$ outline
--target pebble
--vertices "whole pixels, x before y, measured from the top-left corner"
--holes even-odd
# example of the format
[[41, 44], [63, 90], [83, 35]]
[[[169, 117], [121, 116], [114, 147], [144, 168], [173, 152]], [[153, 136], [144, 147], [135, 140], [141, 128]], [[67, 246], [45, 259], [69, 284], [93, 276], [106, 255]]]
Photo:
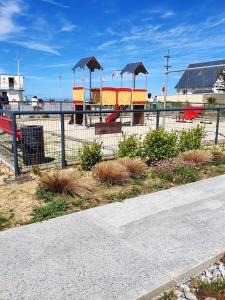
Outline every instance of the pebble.
[[212, 278], [213, 277], [211, 272], [209, 270], [205, 270], [205, 273], [206, 277], [210, 278], [211, 280]]
[[191, 300], [198, 300], [198, 299], [195, 295], [190, 292], [185, 292], [185, 295], [186, 299]]
[[182, 297], [178, 297], [177, 300], [188, 300], [186, 298]]
[[177, 298], [180, 298], [181, 296], [181, 299], [184, 293], [179, 290], [175, 290], [174, 293]]
[[185, 284], [182, 284], [178, 287], [185, 292], [190, 292], [190, 290], [189, 286]]
[[223, 265], [223, 264], [220, 263], [219, 266], [219, 270], [224, 278], [225, 278], [225, 269]]
[[213, 280], [216, 280], [221, 277], [221, 274], [219, 270], [218, 269], [214, 269], [213, 274], [212, 273]]

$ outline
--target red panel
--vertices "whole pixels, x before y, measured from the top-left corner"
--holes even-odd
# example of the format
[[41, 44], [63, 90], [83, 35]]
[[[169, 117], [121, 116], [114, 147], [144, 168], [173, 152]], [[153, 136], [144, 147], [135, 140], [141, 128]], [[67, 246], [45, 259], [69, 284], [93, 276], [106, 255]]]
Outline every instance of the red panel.
[[85, 88], [83, 87], [73, 87], [73, 90], [83, 90]]
[[146, 92], [148, 90], [144, 89], [133, 89], [133, 91], [135, 91]]
[[141, 105], [146, 104], [147, 101], [134, 101], [131, 103], [136, 104], [140, 104]]

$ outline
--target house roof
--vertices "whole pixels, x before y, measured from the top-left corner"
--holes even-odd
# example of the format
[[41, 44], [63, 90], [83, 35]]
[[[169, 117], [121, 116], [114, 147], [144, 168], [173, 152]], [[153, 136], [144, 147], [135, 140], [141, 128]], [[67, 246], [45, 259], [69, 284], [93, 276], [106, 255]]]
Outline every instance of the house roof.
[[[225, 69], [225, 65], [224, 67], [219, 66], [221, 67], [214, 67], [206, 69], [202, 69], [187, 71], [185, 71], [178, 82], [175, 87], [177, 89], [198, 88], [198, 89], [211, 88], [213, 87], [218, 77], [218, 75], [221, 70]], [[191, 64], [187, 67], [189, 68], [202, 67], [208, 66], [225, 64], [225, 60], [219, 60], [217, 61], [206, 62], [200, 63]]]
[[89, 56], [91, 57], [86, 57], [79, 60], [72, 69], [74, 71], [78, 68], [84, 68], [86, 65], [92, 72], [96, 69], [101, 70], [103, 70], [102, 66], [100, 64], [94, 56]]
[[121, 71], [121, 74], [126, 73], [131, 73], [137, 75], [140, 73], [147, 74], [148, 74], [148, 72], [142, 62], [136, 62], [134, 63], [130, 63], [125, 66]]

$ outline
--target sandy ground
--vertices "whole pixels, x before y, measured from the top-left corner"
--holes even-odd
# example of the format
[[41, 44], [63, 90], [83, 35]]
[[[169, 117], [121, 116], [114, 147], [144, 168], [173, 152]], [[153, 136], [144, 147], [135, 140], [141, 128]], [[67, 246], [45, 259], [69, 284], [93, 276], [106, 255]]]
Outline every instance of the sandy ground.
[[4, 166], [0, 165], [0, 215], [10, 218], [10, 216], [13, 216], [13, 227], [18, 223], [24, 222], [29, 220], [29, 216], [35, 206], [39, 204], [39, 201], [36, 199], [35, 194], [37, 183], [35, 180], [33, 180], [20, 184], [5, 184], [4, 179], [14, 179], [12, 172], [7, 169]]

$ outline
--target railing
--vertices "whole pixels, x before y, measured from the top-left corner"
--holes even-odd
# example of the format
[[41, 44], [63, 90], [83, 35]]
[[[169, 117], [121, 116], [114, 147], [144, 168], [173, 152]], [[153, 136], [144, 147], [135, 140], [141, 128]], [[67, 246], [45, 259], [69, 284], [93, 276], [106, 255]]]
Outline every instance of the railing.
[[[206, 134], [204, 141], [205, 144], [212, 144], [225, 143], [225, 107], [221, 108], [194, 108], [195, 111], [201, 110], [203, 115], [191, 120], [183, 120], [179, 117], [180, 111], [193, 111], [193, 108], [184, 109], [178, 108], [162, 109], [130, 110], [120, 110], [117, 121], [121, 126], [122, 130], [113, 132], [111, 128], [113, 124], [105, 125], [107, 128], [100, 132], [96, 130], [96, 124], [105, 124], [106, 117], [110, 114], [119, 112], [114, 110], [103, 110], [77, 111], [72, 110], [38, 111], [22, 111], [0, 110], [0, 114], [11, 118], [10, 122], [12, 130], [11, 134], [2, 132], [0, 122], [0, 160], [14, 170], [16, 176], [17, 175], [33, 166], [47, 167], [55, 164], [60, 165], [62, 169], [67, 165], [80, 162], [77, 154], [79, 148], [86, 143], [96, 140], [102, 142], [103, 156], [106, 158], [113, 157], [118, 148], [119, 143], [123, 140], [124, 135], [127, 136], [135, 135], [144, 138], [150, 129], [156, 129], [163, 125], [167, 131], [187, 129], [199, 125], [204, 126]], [[22, 140], [18, 141], [17, 132], [18, 127], [22, 132]], [[88, 121], [84, 124], [83, 119]], [[35, 142], [35, 136], [38, 138]]]

